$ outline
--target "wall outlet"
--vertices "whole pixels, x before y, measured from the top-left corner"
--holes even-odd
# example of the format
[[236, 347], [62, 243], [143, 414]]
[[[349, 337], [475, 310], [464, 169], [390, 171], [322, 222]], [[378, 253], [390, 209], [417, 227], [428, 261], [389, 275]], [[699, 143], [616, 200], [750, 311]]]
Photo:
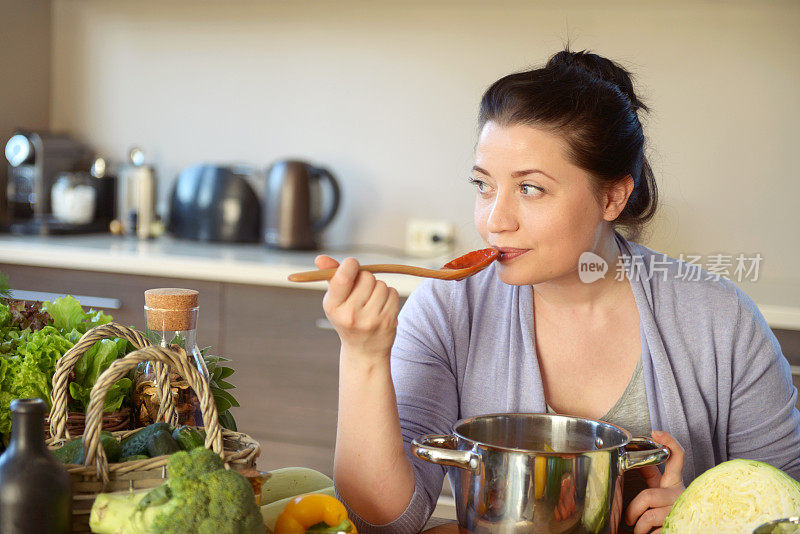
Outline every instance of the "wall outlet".
[[455, 227], [453, 223], [443, 220], [409, 219], [406, 225], [406, 253], [413, 256], [434, 256], [448, 254], [453, 248], [455, 236]]

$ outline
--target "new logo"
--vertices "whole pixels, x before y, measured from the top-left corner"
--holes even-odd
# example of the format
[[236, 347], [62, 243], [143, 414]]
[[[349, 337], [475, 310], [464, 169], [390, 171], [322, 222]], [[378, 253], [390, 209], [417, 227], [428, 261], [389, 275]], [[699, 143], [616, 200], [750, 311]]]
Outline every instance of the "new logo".
[[602, 257], [592, 252], [586, 251], [579, 256], [578, 272], [580, 280], [585, 283], [591, 283], [600, 279], [603, 278], [608, 270], [608, 264]]

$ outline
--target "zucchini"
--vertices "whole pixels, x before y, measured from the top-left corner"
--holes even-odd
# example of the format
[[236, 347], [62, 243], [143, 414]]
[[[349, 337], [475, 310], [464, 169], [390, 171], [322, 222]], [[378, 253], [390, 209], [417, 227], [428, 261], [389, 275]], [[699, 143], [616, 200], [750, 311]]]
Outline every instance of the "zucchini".
[[172, 434], [173, 439], [178, 443], [182, 450], [189, 451], [197, 447], [204, 447], [204, 438], [199, 431], [192, 427], [183, 425], [175, 429]]
[[163, 455], [168, 455], [181, 450], [180, 446], [178, 444], [172, 437], [171, 432], [164, 430], [158, 430], [152, 437], [147, 447], [147, 451], [151, 458]]
[[121, 457], [126, 457], [147, 454], [148, 445], [155, 433], [162, 430], [171, 432], [171, 427], [166, 423], [162, 422], [158, 422], [142, 428], [129, 436], [122, 440], [121, 444], [122, 448], [121, 453]]
[[[117, 463], [121, 457], [121, 444], [114, 436], [101, 434], [100, 438], [102, 446], [104, 450], [109, 463]], [[81, 463], [83, 462], [83, 458], [81, 458]]]
[[82, 439], [76, 439], [62, 445], [63, 446], [58, 449], [51, 451], [54, 456], [62, 462], [66, 464], [78, 464], [82, 463], [83, 451], [83, 446]]
[[262, 485], [261, 492], [261, 504], [266, 505], [285, 498], [316, 491], [333, 486], [333, 481], [324, 474], [309, 468], [297, 467], [291, 467], [270, 471], [269, 476]]
[[141, 454], [143, 455], [138, 455], [123, 457], [119, 460], [120, 463], [125, 462], [138, 460], [147, 459], [149, 458], [149, 456], [145, 454]]

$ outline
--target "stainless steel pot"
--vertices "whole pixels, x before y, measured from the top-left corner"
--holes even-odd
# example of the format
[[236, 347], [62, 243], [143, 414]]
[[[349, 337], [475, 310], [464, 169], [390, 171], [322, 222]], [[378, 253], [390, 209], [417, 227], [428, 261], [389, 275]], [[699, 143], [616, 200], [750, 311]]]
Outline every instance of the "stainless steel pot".
[[451, 435], [425, 435], [412, 442], [411, 451], [423, 460], [449, 467], [460, 527], [475, 533], [617, 533], [622, 511], [622, 475], [626, 470], [663, 463], [669, 456], [669, 451], [647, 438], [632, 438], [626, 430], [608, 423], [575, 417], [547, 414], [492, 414], [465, 419], [456, 423]]
[[756, 528], [753, 532], [753, 534], [795, 534], [800, 532], [800, 517], [795, 516], [768, 522]]

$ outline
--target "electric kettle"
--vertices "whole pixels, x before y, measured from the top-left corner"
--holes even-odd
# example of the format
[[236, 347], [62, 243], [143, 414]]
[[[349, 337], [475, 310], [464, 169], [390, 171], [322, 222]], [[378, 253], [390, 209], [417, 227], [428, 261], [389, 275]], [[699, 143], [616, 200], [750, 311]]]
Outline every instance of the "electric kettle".
[[[283, 160], [273, 164], [266, 173], [266, 183], [263, 238], [267, 246], [274, 248], [296, 250], [314, 250], [319, 248], [319, 237], [323, 229], [328, 226], [338, 211], [340, 200], [340, 190], [338, 182], [328, 170], [298, 160]], [[330, 190], [327, 209], [322, 209], [323, 199], [323, 191], [322, 184], [327, 184]]]

